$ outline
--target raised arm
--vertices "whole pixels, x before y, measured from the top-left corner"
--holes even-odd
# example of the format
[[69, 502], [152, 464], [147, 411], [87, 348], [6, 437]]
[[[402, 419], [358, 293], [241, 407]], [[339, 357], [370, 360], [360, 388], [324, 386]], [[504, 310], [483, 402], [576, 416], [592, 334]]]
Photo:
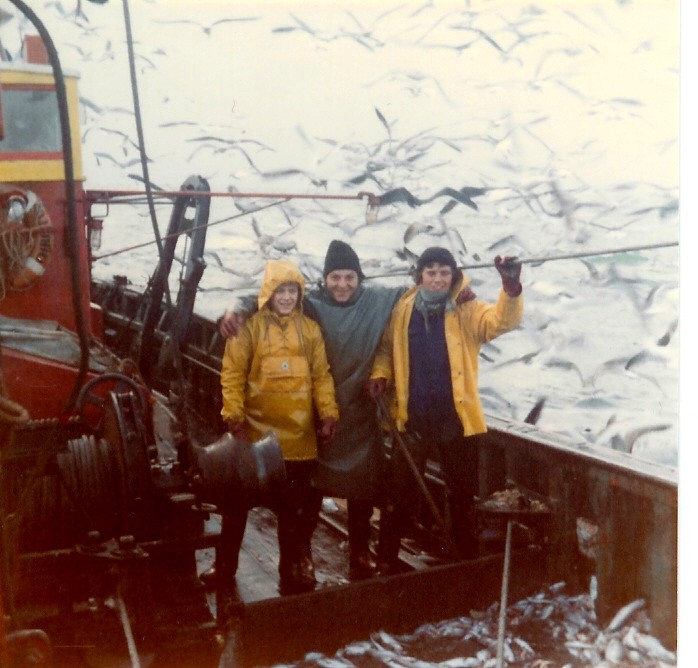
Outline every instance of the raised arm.
[[494, 263], [497, 270], [500, 274], [502, 281], [502, 288], [510, 297], [518, 297], [522, 291], [522, 286], [520, 282], [520, 276], [522, 267], [521, 263], [516, 257], [506, 256], [502, 259], [499, 255], [494, 258]]
[[490, 341], [498, 336], [515, 328], [519, 325], [522, 319], [523, 309], [522, 287], [520, 281], [521, 264], [516, 258], [496, 256], [494, 263], [502, 279], [502, 289], [496, 304], [491, 304], [481, 301], [474, 300], [467, 305], [462, 312], [470, 319], [471, 326], [478, 340], [482, 342]]

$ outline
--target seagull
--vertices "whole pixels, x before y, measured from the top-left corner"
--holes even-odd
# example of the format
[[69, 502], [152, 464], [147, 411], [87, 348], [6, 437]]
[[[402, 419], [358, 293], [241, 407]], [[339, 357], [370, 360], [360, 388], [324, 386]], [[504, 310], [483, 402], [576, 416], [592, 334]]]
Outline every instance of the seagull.
[[358, 43], [373, 52], [374, 48], [384, 46], [384, 42], [373, 36], [373, 27], [381, 17], [396, 10], [394, 9], [390, 10], [379, 16], [370, 28], [365, 28], [355, 16], [350, 11], [343, 9], [344, 13], [354, 22], [359, 29], [359, 32], [349, 31], [342, 29], [344, 35], [353, 39]]
[[388, 137], [392, 140], [391, 126], [378, 108], [374, 107], [375, 112], [380, 121], [385, 127], [388, 134]]
[[408, 71], [404, 72], [396, 72], [388, 73], [367, 84], [366, 87], [371, 87], [387, 77], [391, 81], [396, 81], [400, 78], [408, 79], [404, 87], [413, 97], [417, 97], [423, 94], [423, 84], [430, 82], [434, 85], [445, 101], [452, 105], [454, 104], [445, 91], [437, 78], [417, 71]]
[[384, 186], [373, 173], [381, 171], [388, 167], [388, 165], [371, 161], [368, 161], [366, 170], [362, 173], [348, 180], [347, 183], [354, 185], [359, 185], [363, 183], [367, 180], [372, 180], [382, 189]]
[[[94, 152], [93, 155], [95, 156], [98, 165], [102, 165], [100, 159], [105, 160], [105, 159], [110, 161], [117, 166], [121, 168], [127, 168], [140, 163], [141, 161], [140, 157], [129, 160], [123, 162], [119, 161], [112, 156], [106, 153], [102, 152]], [[147, 158], [147, 161], [152, 163], [153, 161], [149, 158]]]
[[488, 188], [470, 187], [466, 186], [458, 190], [448, 187], [442, 189], [430, 197], [425, 199], [418, 198], [411, 193], [406, 188], [402, 187], [389, 191], [378, 197], [379, 201], [379, 205], [384, 205], [399, 202], [405, 202], [411, 207], [415, 207], [430, 202], [439, 197], [444, 196], [448, 196], [477, 211], [478, 207], [472, 198], [486, 193]]
[[651, 425], [634, 429], [628, 432], [624, 435], [617, 433], [612, 436], [609, 444], [612, 449], [628, 453], [632, 453], [634, 447], [636, 442], [640, 437], [653, 432], [664, 431], [672, 427], [670, 424], [659, 424], [655, 425]]
[[531, 362], [541, 353], [540, 349], [525, 354], [517, 358], [507, 360], [503, 362], [497, 364], [492, 368], [501, 368], [512, 365], [521, 363], [527, 365], [531, 364]]
[[284, 33], [299, 30], [307, 33], [315, 38], [325, 42], [329, 42], [338, 38], [336, 37], [325, 37], [318, 34], [315, 30], [302, 20], [290, 12], [289, 16], [296, 22], [297, 26], [283, 26], [272, 29], [272, 32], [277, 33]]
[[546, 401], [547, 397], [540, 397], [537, 401], [533, 408], [529, 412], [525, 418], [524, 423], [535, 425], [540, 417], [541, 413]]
[[[140, 152], [141, 148], [139, 144], [131, 139], [131, 137], [125, 132], [111, 128], [101, 127], [94, 127], [94, 126], [87, 129], [83, 135], [83, 140], [92, 129], [96, 130], [104, 133], [121, 137], [121, 151], [125, 157], [129, 151], [129, 146]], [[102, 154], [102, 157], [107, 157], [106, 155]]]
[[555, 357], [553, 357], [545, 362], [545, 367], [558, 368], [574, 372], [578, 377], [583, 387], [588, 385], [588, 381], [585, 380], [581, 371], [577, 365], [570, 361]]
[[[190, 142], [202, 142], [189, 156], [187, 160], [190, 161], [199, 151], [207, 149], [214, 154], [224, 153], [231, 150], [235, 150], [242, 154], [245, 159], [248, 163], [257, 173], [261, 173], [247, 152], [237, 144], [253, 140], [227, 140], [211, 136], [206, 137], [199, 137], [187, 140]], [[210, 142], [218, 142], [217, 146]], [[264, 148], [270, 149], [260, 144]]]
[[[141, 175], [129, 173], [127, 176], [129, 178], [144, 184], [146, 183], [145, 179]], [[148, 183], [151, 189], [158, 191], [165, 191], [165, 188], [161, 187], [154, 183], [149, 181]]]
[[167, 24], [191, 24], [201, 28], [204, 33], [209, 37], [214, 27], [226, 23], [232, 23], [257, 21], [260, 17], [240, 17], [238, 18], [225, 18], [215, 21], [209, 25], [204, 25], [199, 22], [188, 19], [170, 20], [155, 20], [154, 23]]
[[122, 107], [113, 107], [101, 106], [86, 98], [80, 95], [79, 102], [83, 105], [99, 114], [110, 113], [116, 113], [134, 115], [133, 110]]
[[657, 341], [657, 345], [661, 347], [667, 346], [669, 343], [678, 326], [678, 319], [675, 319], [670, 325], [665, 334]]
[[483, 39], [501, 53], [504, 53], [504, 49], [491, 37], [485, 32], [480, 29], [473, 27], [469, 25], [456, 25], [451, 27], [452, 29], [461, 30], [474, 33], [479, 36], [475, 40], [467, 45], [469, 46], [474, 43], [479, 39]]

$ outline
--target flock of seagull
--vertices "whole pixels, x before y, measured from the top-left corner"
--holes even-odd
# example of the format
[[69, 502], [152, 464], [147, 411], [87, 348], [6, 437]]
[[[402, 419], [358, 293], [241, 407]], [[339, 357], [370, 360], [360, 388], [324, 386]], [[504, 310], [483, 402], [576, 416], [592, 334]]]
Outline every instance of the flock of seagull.
[[[520, 419], [544, 396], [539, 426], [596, 445], [610, 447], [675, 466], [677, 461], [678, 287], [676, 250], [612, 253], [613, 249], [678, 238], [678, 198], [676, 185], [629, 178], [609, 167], [616, 137], [633, 130], [642, 141], [649, 98], [641, 83], [603, 96], [591, 82], [623, 39], [628, 63], [658, 53], [660, 36], [628, 30], [642, 9], [610, 0], [604, 5], [547, 7], [498, 2], [478, 9], [438, 3], [379, 5], [371, 12], [340, 8], [321, 13], [298, 7], [286, 14], [244, 10], [240, 16], [195, 9], [179, 15], [148, 1], [134, 14], [136, 63], [151, 125], [146, 127], [146, 155], [157, 189], [175, 190], [190, 168], [224, 191], [343, 194], [366, 190], [379, 197], [380, 207], [287, 199], [269, 208], [267, 199], [217, 200], [212, 207], [212, 220], [236, 219], [211, 229], [199, 304], [205, 312], [217, 316], [240, 292], [256, 290], [266, 258], [293, 257], [311, 282], [321, 278], [323, 253], [332, 237], [353, 243], [369, 276], [390, 284], [409, 281], [409, 269], [428, 245], [447, 245], [470, 276], [477, 295], [489, 301], [497, 296], [496, 272], [486, 269], [495, 253], [541, 259], [524, 266], [526, 315], [522, 329], [482, 348], [481, 385], [486, 409]], [[279, 118], [286, 132], [250, 131], [242, 89], [219, 116], [201, 110], [215, 105], [218, 90], [195, 90], [193, 80], [168, 64], [184, 47], [214, 53], [253, 30], [266, 41], [257, 43], [263, 54], [270, 50], [315, 52], [320, 60], [332, 59], [335, 48], [353, 56], [340, 62], [349, 85], [353, 61], [371, 64], [356, 88], [354, 123], [331, 132]], [[60, 27], [60, 53], [69, 64], [85, 72], [81, 97], [82, 133], [88, 177], [106, 181], [99, 187], [143, 186], [129, 87], [97, 95], [88, 84], [126, 67], [126, 43], [106, 6], [51, 0], [41, 10]], [[115, 234], [104, 234], [113, 250], [149, 232], [146, 212], [133, 210]], [[643, 146], [644, 158], [657, 161], [677, 148], [670, 126], [660, 138]], [[608, 256], [555, 261], [556, 254], [609, 248]], [[591, 120], [612, 129], [609, 136], [584, 135], [581, 123]], [[115, 273], [118, 256], [96, 264], [95, 272]], [[141, 255], [144, 279], [152, 265], [152, 247]], [[663, 78], [676, 78], [676, 63], [661, 63]], [[3, 26], [3, 34], [27, 29], [20, 21]]]
[[[139, 83], [148, 97], [145, 151], [157, 190], [175, 190], [190, 173], [199, 173], [222, 191], [341, 194], [367, 190], [380, 197], [380, 206], [320, 200], [249, 198], [214, 200], [198, 309], [215, 318], [239, 295], [256, 291], [267, 258], [294, 258], [310, 282], [321, 280], [324, 251], [334, 237], [353, 244], [370, 279], [388, 285], [407, 284], [416, 258], [428, 245], [447, 245], [464, 268], [478, 297], [494, 301], [499, 281], [490, 261], [496, 253], [524, 258], [525, 317], [520, 329], [482, 347], [480, 365], [481, 396], [487, 412], [522, 420], [534, 410], [539, 427], [593, 447], [608, 447], [672, 466], [678, 462], [678, 250], [639, 251], [632, 247], [678, 239], [678, 189], [658, 166], [655, 180], [625, 175], [636, 166], [613, 142], [634, 133], [647, 163], [665, 165], [678, 146], [672, 126], [651, 142], [647, 137], [649, 95], [640, 80], [631, 91], [619, 80], [632, 78], [630, 69], [616, 72], [618, 91], [605, 96], [595, 84], [621, 45], [627, 60], [660, 70], [662, 81], [676, 81], [678, 57], [666, 65], [659, 50], [675, 48], [666, 32], [631, 30], [643, 7], [619, 0], [590, 4], [460, 3], [423, 2], [312, 12], [312, 5], [269, 16], [260, 9], [236, 16], [232, 4], [223, 16], [192, 2], [186, 15], [149, 0], [133, 16], [148, 39], [134, 43]], [[52, 0], [39, 7], [60, 38], [59, 53], [70, 66], [85, 72], [80, 102], [88, 187], [143, 188], [133, 111], [125, 78], [127, 48], [114, 12], [103, 6], [68, 0]], [[277, 127], [251, 131], [242, 87], [217, 115], [211, 110], [222, 90], [198, 89], [179, 59], [174, 71], [169, 63], [181, 51], [209, 53], [216, 69], [220, 51], [252, 30], [263, 38], [254, 57], [277, 63], [273, 53], [315, 52], [319, 62], [332, 58], [336, 49], [352, 55], [337, 79], [350, 87], [360, 63], [369, 63], [354, 90], [348, 125], [316, 129], [279, 111]], [[635, 665], [649, 668], [676, 664], [676, 657], [650, 637], [641, 602], [635, 602], [605, 629], [597, 627], [590, 596], [569, 597], [561, 584], [509, 608], [504, 658], [526, 667]], [[411, 667], [479, 668], [494, 665], [497, 608], [423, 627], [412, 636], [396, 637], [380, 632], [331, 656], [309, 655], [302, 665], [332, 668], [361, 664]], [[104, 255], [152, 236], [143, 204], [113, 208], [104, 234]], [[144, 286], [153, 267], [153, 246], [126, 256], [113, 255], [95, 264], [94, 275], [126, 274]], [[1, 26], [2, 49], [11, 58], [27, 25], [18, 20]], [[548, 653], [516, 632], [531, 619], [546, 630]], [[424, 656], [432, 643], [450, 647], [447, 660]], [[565, 252], [586, 250], [591, 256], [557, 261]], [[167, 224], [169, 204], [157, 204], [161, 228]], [[338, 96], [338, 86], [320, 82]], [[315, 76], [305, 69], [298, 80]]]

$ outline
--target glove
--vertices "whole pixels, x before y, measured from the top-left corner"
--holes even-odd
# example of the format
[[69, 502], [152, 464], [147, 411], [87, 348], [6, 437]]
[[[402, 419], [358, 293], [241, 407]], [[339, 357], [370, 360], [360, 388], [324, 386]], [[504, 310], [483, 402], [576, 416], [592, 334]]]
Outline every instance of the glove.
[[467, 286], [460, 291], [456, 297], [456, 304], [459, 306], [476, 299], [476, 295], [469, 286]]
[[367, 381], [364, 387], [365, 393], [372, 399], [377, 399], [382, 396], [385, 391], [387, 383], [387, 379], [383, 378], [374, 378]]
[[494, 263], [496, 268], [500, 274], [502, 281], [502, 287], [507, 294], [512, 297], [516, 297], [521, 294], [522, 288], [520, 281], [521, 267], [521, 262], [515, 257], [507, 256], [502, 259], [500, 256], [495, 256]]
[[219, 324], [219, 333], [225, 338], [232, 338], [236, 336], [246, 320], [242, 315], [231, 310], [227, 310], [221, 318]]
[[337, 420], [331, 416], [322, 420], [318, 431], [318, 435], [321, 443], [325, 445], [330, 443], [335, 437], [337, 429]]
[[244, 422], [237, 422], [231, 421], [227, 423], [228, 430], [238, 443], [250, 443], [250, 439]]

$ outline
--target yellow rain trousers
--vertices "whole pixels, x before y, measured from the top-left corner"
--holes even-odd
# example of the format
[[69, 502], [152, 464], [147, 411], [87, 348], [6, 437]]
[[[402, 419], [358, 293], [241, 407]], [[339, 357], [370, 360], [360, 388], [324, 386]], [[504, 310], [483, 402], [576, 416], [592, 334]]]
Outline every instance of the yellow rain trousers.
[[[221, 380], [223, 396], [222, 418], [227, 421], [246, 422], [250, 438], [255, 442], [270, 430], [277, 436], [285, 459], [298, 461], [314, 459], [318, 455], [313, 411], [314, 407], [320, 420], [330, 417], [338, 419], [338, 410], [321, 331], [317, 323], [304, 316], [300, 310], [305, 282], [297, 267], [291, 262], [283, 260], [268, 261], [258, 300], [260, 310], [247, 321], [236, 337], [227, 341], [222, 363]], [[280, 317], [271, 311], [267, 302], [276, 288], [286, 282], [297, 282], [300, 286], [299, 306], [288, 316]]]

